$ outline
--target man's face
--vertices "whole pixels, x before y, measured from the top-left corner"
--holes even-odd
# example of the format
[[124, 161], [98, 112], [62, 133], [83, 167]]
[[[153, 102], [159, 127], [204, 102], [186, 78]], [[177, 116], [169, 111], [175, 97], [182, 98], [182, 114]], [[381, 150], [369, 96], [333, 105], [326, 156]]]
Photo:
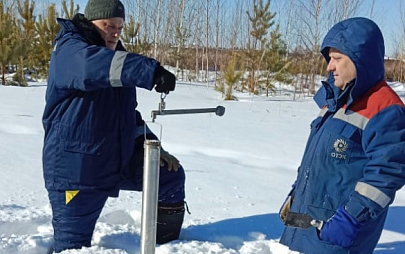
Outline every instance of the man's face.
[[101, 36], [105, 41], [106, 45], [106, 47], [110, 49], [115, 50], [120, 36], [122, 32], [124, 21], [121, 17], [117, 17], [113, 18], [96, 20], [91, 21], [95, 26], [99, 32]]
[[329, 52], [330, 60], [327, 69], [328, 72], [332, 72], [335, 80], [335, 86], [341, 89], [342, 90], [344, 90], [347, 84], [348, 83], [355, 78], [356, 78], [356, 68], [354, 64], [350, 59], [350, 58], [341, 52], [334, 48], [330, 48]]

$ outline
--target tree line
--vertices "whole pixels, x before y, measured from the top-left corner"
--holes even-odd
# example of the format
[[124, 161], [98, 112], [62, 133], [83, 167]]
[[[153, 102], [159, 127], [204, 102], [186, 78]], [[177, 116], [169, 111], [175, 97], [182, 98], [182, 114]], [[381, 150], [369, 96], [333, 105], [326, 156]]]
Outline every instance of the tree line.
[[[291, 85], [301, 92], [314, 93], [316, 75], [325, 75], [325, 62], [319, 53], [321, 40], [326, 30], [340, 20], [357, 15], [363, 0], [213, 0], [122, 0], [126, 8], [127, 15], [121, 39], [128, 51], [138, 53], [158, 59], [162, 64], [176, 67], [178, 79], [194, 81], [210, 81], [209, 73], [215, 72], [215, 88], [222, 92], [226, 99], [233, 99], [232, 91], [236, 90], [259, 94], [269, 94], [275, 91], [277, 82], [283, 82]], [[72, 0], [47, 1], [19, 0], [0, 0], [0, 46], [1, 84], [8, 84], [5, 78], [6, 72], [16, 72], [13, 83], [26, 86], [25, 73], [29, 71], [38, 78], [46, 78], [54, 39], [60, 28], [56, 21], [57, 17], [70, 19], [77, 13], [85, 12]], [[402, 67], [394, 64], [396, 72], [402, 74]], [[370, 9], [370, 17], [373, 17], [373, 0]], [[402, 81], [404, 76], [391, 78]]]

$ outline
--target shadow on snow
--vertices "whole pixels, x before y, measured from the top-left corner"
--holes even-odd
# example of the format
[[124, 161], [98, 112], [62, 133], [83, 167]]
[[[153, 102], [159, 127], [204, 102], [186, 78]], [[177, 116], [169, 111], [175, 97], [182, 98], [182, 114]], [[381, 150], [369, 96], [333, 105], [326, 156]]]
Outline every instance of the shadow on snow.
[[[280, 238], [283, 230], [283, 225], [279, 218], [279, 214], [263, 214], [237, 218], [231, 218], [207, 224], [190, 226], [183, 229], [179, 240], [183, 242], [190, 241], [204, 241], [221, 243], [223, 247], [237, 250], [240, 249], [244, 242], [266, 240], [276, 240]], [[123, 233], [104, 236], [101, 240], [100, 245], [107, 248], [123, 248], [129, 253], [139, 251], [140, 241], [140, 236], [132, 233]], [[391, 207], [388, 214], [384, 229], [393, 232], [405, 235], [405, 207]], [[378, 244], [374, 253], [383, 254], [399, 254], [405, 253], [405, 241], [394, 241], [392, 242]]]

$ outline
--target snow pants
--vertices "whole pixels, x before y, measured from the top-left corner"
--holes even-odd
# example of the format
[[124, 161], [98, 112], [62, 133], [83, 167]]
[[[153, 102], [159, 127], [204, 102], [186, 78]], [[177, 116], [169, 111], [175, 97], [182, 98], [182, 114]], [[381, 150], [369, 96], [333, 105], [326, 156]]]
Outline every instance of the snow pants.
[[[82, 247], [90, 247], [92, 237], [96, 222], [99, 217], [106, 202], [111, 193], [102, 190], [92, 189], [83, 189], [78, 191], [64, 190], [52, 190], [48, 189], [48, 195], [52, 207], [53, 217], [52, 222], [54, 230], [54, 252], [58, 253], [67, 249], [79, 249]], [[168, 171], [166, 165], [160, 167], [160, 173], [158, 201], [161, 206], [184, 202], [185, 196], [185, 174], [182, 166], [176, 171]], [[123, 182], [117, 187], [121, 190], [125, 190], [142, 191], [143, 183], [143, 152], [139, 152], [133, 159], [125, 171]]]

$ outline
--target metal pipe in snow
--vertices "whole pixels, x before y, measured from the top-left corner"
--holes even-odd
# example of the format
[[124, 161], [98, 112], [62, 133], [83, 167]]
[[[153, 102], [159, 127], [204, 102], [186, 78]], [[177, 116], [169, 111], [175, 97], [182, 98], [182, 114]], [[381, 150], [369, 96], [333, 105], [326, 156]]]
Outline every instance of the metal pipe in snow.
[[159, 140], [145, 140], [144, 145], [144, 166], [143, 185], [142, 204], [141, 227], [141, 239], [140, 254], [154, 254], [156, 245], [157, 217], [158, 195], [159, 174], [160, 164], [160, 151], [161, 145]]

